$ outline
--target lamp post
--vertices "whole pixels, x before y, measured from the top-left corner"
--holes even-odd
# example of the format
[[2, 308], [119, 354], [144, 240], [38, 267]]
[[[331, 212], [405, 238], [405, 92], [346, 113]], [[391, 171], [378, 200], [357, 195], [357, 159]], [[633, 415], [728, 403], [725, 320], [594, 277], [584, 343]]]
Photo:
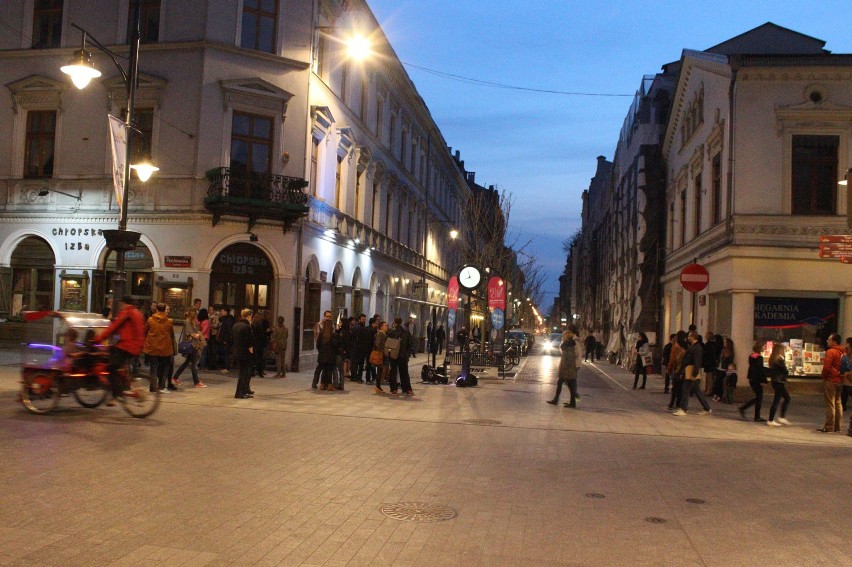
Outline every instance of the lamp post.
[[[71, 25], [82, 32], [82, 48], [76, 52], [73, 61], [61, 68], [62, 72], [68, 74], [78, 89], [86, 88], [91, 79], [102, 76], [91, 61], [91, 53], [86, 50], [86, 39], [90, 39], [94, 46], [109, 57], [122, 76], [126, 84], [128, 98], [125, 120], [125, 136], [126, 140], [122, 184], [120, 188], [120, 201], [118, 230], [103, 230], [108, 248], [116, 252], [116, 262], [113, 292], [113, 297], [120, 300], [125, 296], [126, 288], [125, 255], [127, 251], [135, 249], [141, 234], [127, 229], [129, 187], [131, 182], [131, 168], [136, 169], [141, 180], [146, 181], [157, 168], [148, 164], [131, 166], [132, 144], [133, 138], [129, 133], [134, 123], [140, 41], [140, 22], [141, 0], [132, 0], [129, 44], [130, 48], [129, 67], [126, 72], [116, 59], [121, 56], [107, 48], [83, 28], [72, 23]], [[114, 300], [112, 310], [115, 317], [118, 302]]]

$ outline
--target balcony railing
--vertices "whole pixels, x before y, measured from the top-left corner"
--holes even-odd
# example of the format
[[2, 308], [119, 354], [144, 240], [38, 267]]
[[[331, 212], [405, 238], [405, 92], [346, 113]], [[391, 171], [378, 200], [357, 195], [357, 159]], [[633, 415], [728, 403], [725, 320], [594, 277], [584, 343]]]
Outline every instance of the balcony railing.
[[257, 219], [263, 218], [283, 221], [287, 227], [294, 221], [308, 214], [308, 195], [302, 190], [309, 184], [306, 180], [294, 177], [246, 172], [236, 172], [227, 167], [219, 167], [206, 172], [210, 183], [204, 205], [213, 213], [213, 225], [217, 224], [221, 215], [232, 215], [249, 217], [249, 230]]

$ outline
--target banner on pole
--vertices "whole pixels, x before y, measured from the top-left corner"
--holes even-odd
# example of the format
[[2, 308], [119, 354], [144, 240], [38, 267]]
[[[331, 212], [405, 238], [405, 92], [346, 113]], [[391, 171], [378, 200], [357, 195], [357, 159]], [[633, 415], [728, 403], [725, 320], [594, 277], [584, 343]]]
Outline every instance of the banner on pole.
[[113, 167], [112, 172], [113, 176], [115, 197], [119, 207], [119, 211], [121, 211], [123, 203], [125, 179], [124, 180], [125, 165], [127, 158], [127, 128], [125, 123], [112, 115], [108, 115], [109, 123], [113, 163]]

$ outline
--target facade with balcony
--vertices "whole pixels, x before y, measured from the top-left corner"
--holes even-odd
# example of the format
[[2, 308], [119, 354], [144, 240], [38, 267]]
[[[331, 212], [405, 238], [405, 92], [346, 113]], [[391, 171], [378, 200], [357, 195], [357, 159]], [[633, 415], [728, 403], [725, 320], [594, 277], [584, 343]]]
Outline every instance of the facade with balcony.
[[[852, 335], [852, 287], [847, 266], [836, 260], [819, 258], [819, 236], [847, 233], [847, 190], [837, 185], [852, 161], [852, 55], [834, 55], [824, 49], [825, 42], [768, 23], [705, 51], [684, 51], [672, 111], [663, 145], [668, 174], [666, 198], [667, 218], [665, 271], [662, 277], [664, 296], [663, 334], [674, 332], [694, 323], [702, 334], [709, 331], [733, 338], [738, 367], [745, 368], [753, 340], [801, 341], [803, 345], [820, 342], [831, 332]], [[678, 278], [684, 266], [695, 261], [709, 270], [709, 287], [696, 294], [684, 291]], [[797, 373], [808, 374], [803, 362], [793, 364]]]
[[[138, 302], [165, 301], [181, 312], [196, 296], [204, 303], [253, 308], [284, 316], [295, 342], [312, 350], [310, 330], [324, 308], [341, 314], [374, 313], [411, 315], [441, 304], [452, 259], [433, 219], [457, 222], [458, 204], [468, 193], [436, 125], [364, 2], [143, 0], [134, 139], [135, 157], [150, 157], [161, 169], [148, 183], [130, 180], [128, 228], [142, 234], [140, 246], [127, 253], [128, 291]], [[0, 4], [0, 101], [0, 317], [13, 322], [23, 309], [50, 308], [100, 312], [110, 294], [114, 257], [106, 247], [101, 231], [116, 228], [118, 211], [113, 189], [107, 113], [121, 118], [127, 106], [125, 81], [109, 59], [89, 45], [95, 65], [104, 75], [79, 91], [59, 69], [81, 45], [80, 25], [119, 56], [126, 56], [130, 0], [53, 0], [42, 2], [12, 0]], [[359, 69], [346, 58], [335, 40], [356, 22], [369, 28], [385, 58]]]

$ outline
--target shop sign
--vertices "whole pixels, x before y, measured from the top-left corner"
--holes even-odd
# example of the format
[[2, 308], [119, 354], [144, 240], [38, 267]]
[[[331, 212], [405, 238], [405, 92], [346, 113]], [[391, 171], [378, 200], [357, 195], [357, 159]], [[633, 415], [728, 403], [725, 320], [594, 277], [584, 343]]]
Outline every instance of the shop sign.
[[164, 263], [166, 267], [181, 268], [187, 268], [191, 267], [191, 256], [168, 256], [168, 255], [164, 257]]
[[680, 277], [681, 284], [685, 290], [696, 293], [701, 291], [706, 288], [709, 283], [709, 273], [701, 264], [689, 264], [683, 268]]
[[820, 327], [837, 316], [838, 303], [837, 299], [756, 297], [754, 312], [754, 327], [781, 329], [789, 329], [810, 326]]

